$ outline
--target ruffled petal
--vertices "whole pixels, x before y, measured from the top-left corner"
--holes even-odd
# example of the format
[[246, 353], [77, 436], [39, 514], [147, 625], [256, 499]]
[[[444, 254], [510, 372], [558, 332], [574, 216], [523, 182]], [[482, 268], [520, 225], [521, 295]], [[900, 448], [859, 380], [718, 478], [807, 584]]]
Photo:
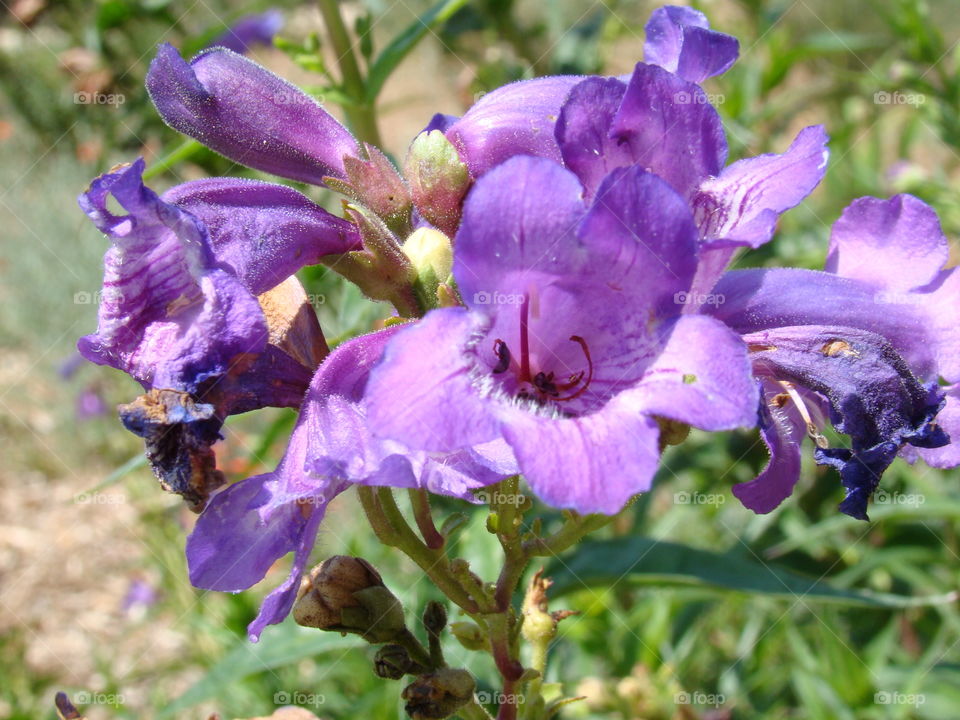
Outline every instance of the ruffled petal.
[[637, 63], [619, 110], [609, 131], [621, 148], [621, 156], [628, 151], [633, 162], [664, 179], [686, 198], [690, 198], [706, 178], [719, 175], [726, 161], [727, 145], [721, 120], [701, 88], [657, 66]]
[[688, 315], [663, 328], [662, 351], [647, 368], [641, 380], [635, 387], [622, 393], [622, 402], [639, 413], [662, 416], [711, 431], [754, 426], [757, 422], [758, 393], [746, 347], [739, 336], [715, 319], [700, 315]]
[[361, 249], [362, 245], [356, 226], [328, 212], [297, 191], [285, 186], [251, 180], [232, 178], [212, 178], [180, 184], [163, 194], [162, 200], [190, 213], [206, 226], [216, 259], [227, 266], [253, 295], [259, 295], [274, 287], [304, 266], [317, 264], [325, 256]]
[[525, 479], [538, 497], [553, 507], [574, 509], [582, 513], [615, 514], [637, 493], [649, 490], [659, 462], [659, 429], [656, 421], [635, 411], [630, 405], [615, 399], [599, 411], [585, 416], [568, 418], [540, 415], [516, 407], [504, 416], [504, 437], [514, 450]]
[[552, 76], [512, 83], [486, 94], [459, 119], [446, 129], [446, 135], [457, 148], [473, 176], [478, 177], [514, 155], [531, 155], [560, 161], [560, 151], [554, 136], [554, 127], [562, 105], [573, 86], [584, 78], [576, 76]]
[[910, 195], [901, 194], [887, 200], [869, 197], [860, 198], [847, 207], [832, 228], [829, 252], [825, 269], [842, 276], [863, 281], [890, 293], [904, 292], [926, 285], [934, 280], [948, 259], [949, 247], [935, 211], [919, 199]]
[[779, 402], [780, 393], [776, 387], [767, 387], [760, 408], [760, 433], [770, 455], [768, 464], [755, 479], [733, 486], [732, 491], [745, 507], [759, 514], [769, 513], [781, 504], [792, 492], [801, 474], [801, 443], [805, 434], [805, 426], [793, 407]]
[[326, 176], [345, 178], [343, 156], [358, 153], [356, 141], [345, 128], [306, 93], [255, 63], [229, 50], [217, 48], [205, 51], [187, 63], [171, 45], [161, 44], [145, 79], [148, 91], [163, 120], [176, 130], [196, 139], [235, 162], [283, 177], [320, 185]]
[[412, 448], [446, 452], [452, 452], [498, 439], [499, 425], [483, 395], [485, 390], [477, 372], [474, 346], [482, 326], [481, 319], [461, 308], [432, 310], [421, 320], [397, 333], [387, 347], [383, 362], [372, 371], [366, 394], [369, 426], [374, 434], [397, 440]]
[[704, 14], [691, 8], [674, 6], [667, 6], [654, 10], [645, 28], [646, 40], [644, 47], [644, 57], [646, 62], [660, 66], [688, 81], [699, 83], [709, 77], [721, 74], [733, 65], [739, 55], [739, 42], [732, 36], [709, 30], [709, 22]]
[[[156, 387], [195, 392], [205, 379], [226, 374], [265, 348], [268, 330], [260, 306], [238, 279], [216, 265], [205, 226], [193, 215], [165, 202], [142, 183], [143, 160], [94, 180], [89, 191], [80, 197], [80, 205], [99, 228], [110, 237], [112, 244], [105, 257], [105, 272], [97, 333], [83, 337], [77, 345], [86, 359], [123, 370], [148, 387]], [[105, 206], [110, 193], [129, 214], [115, 217]]]
[[631, 146], [622, 143], [610, 132], [627, 87], [625, 83], [615, 78], [603, 78], [595, 77], [583, 81], [572, 89], [559, 114], [555, 131], [564, 164], [579, 177], [588, 198], [593, 196], [604, 177], [615, 168], [632, 165], [634, 161]]
[[829, 153], [826, 147], [828, 138], [822, 126], [817, 125], [803, 129], [785, 153], [762, 155], [738, 161], [723, 170], [719, 177], [707, 179], [701, 186], [692, 202], [702, 235], [707, 242], [719, 240], [736, 245], [746, 245], [755, 248], [769, 241], [773, 234], [776, 222], [781, 213], [796, 206], [819, 184], [826, 170]]
[[960, 386], [955, 385], [946, 389], [946, 404], [936, 417], [936, 422], [950, 438], [950, 443], [938, 448], [923, 448], [918, 451], [923, 460], [930, 466], [938, 468], [951, 468], [960, 465]]
[[822, 395], [830, 401], [832, 425], [840, 432], [850, 436], [851, 448], [818, 447], [815, 454], [818, 463], [837, 467], [847, 494], [839, 509], [855, 518], [866, 519], [866, 503], [880, 482], [880, 477], [906, 443], [922, 448], [936, 448], [947, 444], [950, 440], [934, 420], [944, 403], [943, 395], [934, 384], [922, 385], [886, 339], [872, 333], [846, 327], [801, 326], [780, 328], [745, 336], [743, 340], [753, 347], [754, 370], [759, 376], [791, 383]]

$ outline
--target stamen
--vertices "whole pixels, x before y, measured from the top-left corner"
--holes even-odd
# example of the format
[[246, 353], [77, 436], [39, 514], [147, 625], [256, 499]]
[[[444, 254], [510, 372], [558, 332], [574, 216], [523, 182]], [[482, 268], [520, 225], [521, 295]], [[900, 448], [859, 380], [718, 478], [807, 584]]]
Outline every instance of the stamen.
[[498, 360], [497, 364], [492, 371], [495, 374], [500, 374], [504, 372], [509, 368], [511, 360], [511, 354], [509, 348], [503, 340], [498, 338], [494, 343], [494, 351]]
[[520, 371], [519, 380], [522, 382], [531, 382], [529, 351], [529, 338], [528, 334], [529, 314], [530, 297], [529, 293], [525, 293], [523, 301], [521, 305], [520, 330]]
[[[577, 391], [571, 395], [564, 397], [558, 397], [554, 398], [557, 402], [573, 400], [583, 394], [587, 389], [592, 381], [593, 373], [593, 365], [592, 360], [587, 343], [581, 336], [573, 335], [570, 340], [580, 345], [586, 359], [588, 366], [586, 379]], [[576, 376], [578, 382], [582, 381], [583, 371], [571, 377], [571, 383]]]
[[820, 449], [828, 449], [829, 444], [826, 438], [819, 430], [814, 422], [802, 397], [797, 391], [791, 382], [783, 381], [779, 381], [779, 383], [786, 391], [794, 402], [799, 413], [806, 424], [807, 434]]

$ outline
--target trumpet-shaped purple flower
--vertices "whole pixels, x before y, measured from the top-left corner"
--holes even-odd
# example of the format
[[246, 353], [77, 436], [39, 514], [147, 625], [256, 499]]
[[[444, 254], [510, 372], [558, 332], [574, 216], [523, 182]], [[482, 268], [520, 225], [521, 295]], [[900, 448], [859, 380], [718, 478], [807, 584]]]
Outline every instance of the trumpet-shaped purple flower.
[[[221, 482], [210, 448], [226, 415], [266, 406], [297, 406], [326, 347], [316, 320], [277, 311], [273, 289], [305, 263], [355, 247], [359, 241], [352, 227], [289, 188], [244, 180], [223, 179], [183, 184], [160, 198], [142, 183], [143, 160], [99, 177], [79, 199], [82, 209], [112, 241], [106, 257], [97, 332], [78, 341], [79, 351], [89, 360], [125, 371], [149, 392], [120, 411], [126, 427], [146, 439], [147, 450], [160, 480], [199, 509], [210, 488]], [[106, 208], [111, 194], [127, 213], [117, 216]]]
[[616, 513], [632, 495], [648, 489], [658, 463], [659, 416], [714, 430], [755, 424], [757, 394], [742, 342], [719, 322], [703, 316], [683, 316], [674, 296], [689, 289], [696, 267], [696, 231], [687, 203], [663, 181], [637, 167], [615, 171], [600, 187], [592, 204], [585, 208], [580, 183], [572, 173], [545, 159], [518, 156], [481, 177], [466, 200], [462, 224], [456, 239], [454, 275], [467, 307], [432, 310], [421, 322], [398, 333], [388, 346], [383, 363], [373, 370], [367, 393], [370, 425], [375, 434], [427, 451], [451, 452], [503, 438], [513, 451], [522, 472], [538, 496], [553, 505], [588, 512]]
[[644, 47], [644, 58], [647, 63], [658, 65], [686, 80], [699, 83], [708, 78], [726, 72], [735, 62], [739, 53], [739, 43], [736, 38], [709, 29], [709, 22], [704, 14], [691, 8], [674, 6], [667, 6], [654, 10], [645, 28], [646, 40]]
[[323, 184], [325, 177], [346, 178], [343, 156], [357, 157], [359, 151], [354, 137], [315, 100], [295, 86], [248, 59], [224, 48], [214, 48], [200, 53], [188, 64], [170, 44], [162, 44], [151, 64], [146, 81], [148, 91], [159, 113], [167, 124], [238, 163], [279, 176], [314, 184]]
[[301, 577], [329, 501], [352, 484], [423, 488], [431, 492], [470, 499], [472, 490], [499, 480], [515, 471], [509, 453], [494, 445], [446, 455], [410, 450], [400, 443], [373, 439], [367, 426], [362, 399], [371, 368], [380, 360], [385, 344], [402, 330], [399, 326], [361, 337], [342, 344], [323, 362], [312, 381], [284, 458], [274, 472], [245, 479], [216, 494], [199, 518], [186, 546], [192, 584], [207, 589], [236, 592], [258, 583], [277, 559], [294, 551], [294, 561], [287, 579], [267, 596], [256, 619], [249, 625], [250, 638], [256, 640], [265, 626], [283, 621], [293, 604]]
[[[826, 273], [800, 270], [755, 270], [728, 272], [712, 291], [726, 300], [711, 312], [742, 333], [753, 350], [754, 366], [765, 385], [760, 429], [771, 453], [771, 462], [756, 480], [736, 486], [733, 491], [750, 509], [768, 513], [789, 495], [799, 476], [800, 440], [809, 433], [817, 443], [816, 461], [836, 467], [848, 492], [840, 510], [865, 520], [867, 502], [885, 470], [898, 454], [911, 458], [918, 455], [937, 468], [960, 464], [960, 438], [956, 385], [938, 388], [938, 379], [957, 383], [960, 336], [956, 320], [960, 289], [953, 270], [942, 270], [948, 247], [934, 212], [914, 197], [899, 196], [887, 201], [864, 197], [849, 207], [833, 228]], [[830, 448], [819, 431], [828, 418], [817, 407], [823, 403], [834, 426], [852, 440], [850, 448]]]

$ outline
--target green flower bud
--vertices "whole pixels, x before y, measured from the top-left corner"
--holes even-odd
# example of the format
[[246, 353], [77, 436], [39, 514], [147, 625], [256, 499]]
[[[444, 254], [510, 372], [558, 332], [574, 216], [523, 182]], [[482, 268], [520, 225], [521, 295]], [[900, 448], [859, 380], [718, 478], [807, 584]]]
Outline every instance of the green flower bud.
[[421, 133], [411, 145], [405, 165], [405, 171], [414, 204], [425, 219], [449, 236], [454, 236], [460, 222], [462, 201], [471, 183], [471, 179], [466, 164], [462, 162], [454, 145], [438, 129], [427, 133]]
[[437, 720], [450, 717], [473, 699], [476, 684], [472, 675], [462, 669], [442, 668], [435, 672], [419, 676], [416, 680], [405, 688], [401, 696], [405, 703], [405, 711], [414, 720]]
[[450, 626], [450, 631], [463, 647], [469, 650], [475, 651], [486, 650], [489, 646], [488, 639], [479, 626], [472, 622], [468, 621], [453, 622]]

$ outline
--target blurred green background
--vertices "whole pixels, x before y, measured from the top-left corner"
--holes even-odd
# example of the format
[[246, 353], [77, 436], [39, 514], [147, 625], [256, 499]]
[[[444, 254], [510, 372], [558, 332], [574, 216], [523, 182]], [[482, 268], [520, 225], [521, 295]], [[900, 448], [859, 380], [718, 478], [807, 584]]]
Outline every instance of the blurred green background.
[[[269, 7], [261, 2], [137, 0], [4, 0], [0, 40], [0, 711], [0, 718], [53, 718], [53, 692], [68, 691], [91, 718], [227, 718], [269, 715], [281, 704], [301, 704], [321, 718], [401, 718], [400, 685], [374, 678], [368, 646], [284, 623], [250, 646], [243, 633], [261, 597], [287, 573], [281, 562], [259, 588], [236, 596], [199, 592], [187, 580], [182, 548], [193, 519], [138, 460], [141, 444], [120, 427], [111, 408], [138, 393], [134, 382], [88, 363], [68, 373], [76, 337], [94, 330], [104, 241], [77, 209], [75, 198], [100, 171], [143, 154], [152, 163], [179, 147], [183, 140], [159, 121], [141, 84], [158, 41], [196, 52], [240, 16]], [[569, 718], [950, 718], [960, 709], [960, 616], [952, 594], [960, 578], [960, 495], [956, 474], [898, 463], [886, 476], [869, 524], [837, 514], [841, 491], [831, 471], [808, 464], [796, 494], [771, 516], [756, 517], [736, 503], [729, 486], [751, 478], [767, 459], [755, 432], [694, 437], [668, 454], [654, 489], [599, 538], [552, 565], [558, 606], [582, 612], [562, 624], [548, 678], [587, 698], [563, 712]], [[832, 138], [829, 173], [810, 199], [783, 219], [776, 240], [739, 263], [822, 267], [830, 225], [853, 197], [911, 192], [935, 205], [950, 239], [960, 237], [960, 48], [960, 20], [954, 0], [923, 3], [904, 0], [715, 0], [697, 3], [716, 27], [741, 39], [741, 58], [733, 70], [706, 85], [726, 122], [733, 158], [784, 150], [801, 126], [823, 122]], [[479, 93], [516, 78], [548, 73], [626, 73], [642, 56], [643, 26], [654, 2], [474, 0], [422, 42], [389, 79], [378, 104], [385, 144], [396, 157], [435, 111], [461, 114]], [[376, 544], [348, 494], [333, 506], [315, 555], [358, 554], [372, 561], [412, 612], [435, 594], [411, 564]], [[267, 411], [232, 419], [217, 457], [232, 480], [275, 466], [294, 414]], [[333, 340], [368, 329], [387, 312], [321, 271], [303, 273], [327, 336]], [[322, 26], [312, 3], [275, 2], [285, 15], [284, 49], [258, 48], [254, 58], [306, 88], [323, 85], [302, 51]], [[343, 2], [346, 16], [369, 30], [374, 54], [429, 7], [425, 0]], [[209, 174], [254, 174], [203, 150], [153, 180], [157, 189]], [[495, 574], [498, 552], [478, 509], [458, 548], [486, 578]], [[494, 669], [449, 641], [449, 657], [477, 673], [483, 690], [494, 692]], [[539, 507], [533, 515], [554, 523], [557, 516]], [[82, 102], [93, 93], [112, 102]]]

